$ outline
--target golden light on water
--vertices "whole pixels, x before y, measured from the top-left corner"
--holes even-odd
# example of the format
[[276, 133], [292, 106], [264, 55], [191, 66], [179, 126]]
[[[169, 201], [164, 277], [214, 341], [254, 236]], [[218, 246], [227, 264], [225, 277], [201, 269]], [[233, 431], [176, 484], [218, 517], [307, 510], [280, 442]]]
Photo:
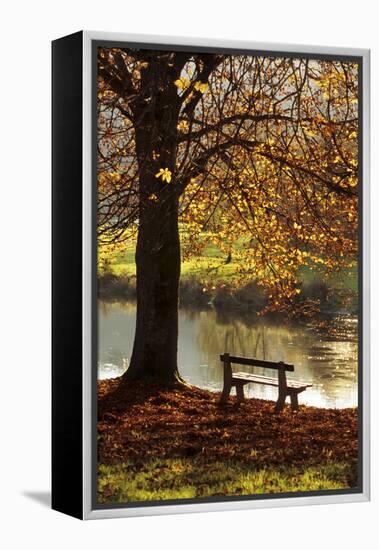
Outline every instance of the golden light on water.
[[[205, 311], [179, 311], [179, 340], [178, 353], [179, 367], [181, 374], [189, 383], [215, 391], [221, 391], [223, 380], [223, 373], [219, 355], [225, 351], [239, 355], [275, 361], [281, 360], [295, 365], [295, 372], [288, 377], [313, 383], [313, 387], [309, 388], [299, 396], [299, 403], [319, 407], [343, 408], [356, 406], [358, 398], [357, 383], [358, 366], [357, 319], [340, 316], [334, 321], [331, 332], [321, 332], [306, 326], [292, 326], [281, 324], [271, 324], [263, 320], [253, 323], [249, 323], [231, 316], [220, 316], [213, 310]], [[135, 323], [135, 304], [122, 305], [113, 303], [99, 309], [99, 378], [110, 378], [122, 375], [128, 366], [133, 343]], [[278, 389], [259, 385], [249, 385], [246, 389], [246, 396], [276, 400]], [[255, 370], [271, 377], [272, 371]]]

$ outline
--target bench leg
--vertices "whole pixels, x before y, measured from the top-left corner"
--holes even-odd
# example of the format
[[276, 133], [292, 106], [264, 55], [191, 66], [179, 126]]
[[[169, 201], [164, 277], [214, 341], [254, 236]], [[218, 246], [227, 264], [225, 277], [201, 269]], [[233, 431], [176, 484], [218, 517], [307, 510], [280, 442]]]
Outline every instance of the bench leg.
[[286, 394], [284, 393], [281, 394], [280, 393], [275, 407], [275, 412], [279, 412], [283, 410], [284, 404], [285, 406]]
[[291, 392], [290, 396], [291, 402], [291, 407], [293, 411], [297, 411], [299, 407], [298, 398], [298, 392]]
[[231, 389], [231, 385], [229, 384], [224, 384], [223, 390], [220, 399], [219, 403], [226, 403], [230, 394]]
[[245, 400], [244, 393], [244, 385], [242, 384], [238, 384], [236, 385], [237, 403], [240, 403], [244, 401]]

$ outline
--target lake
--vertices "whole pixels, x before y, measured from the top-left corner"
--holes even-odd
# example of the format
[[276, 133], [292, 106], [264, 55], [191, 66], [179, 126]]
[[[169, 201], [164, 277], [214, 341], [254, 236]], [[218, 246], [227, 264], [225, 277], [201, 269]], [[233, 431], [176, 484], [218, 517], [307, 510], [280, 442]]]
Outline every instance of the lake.
[[[327, 333], [305, 325], [276, 324], [264, 318], [258, 320], [239, 317], [230, 313], [221, 314], [212, 309], [204, 311], [190, 310], [179, 310], [178, 364], [182, 377], [190, 383], [214, 391], [222, 390], [223, 371], [219, 356], [222, 352], [274, 361], [282, 361], [295, 365], [295, 373], [288, 373], [288, 379], [293, 378], [313, 383], [313, 387], [299, 395], [299, 403], [330, 408], [356, 407], [358, 399], [358, 325], [356, 317], [339, 315], [333, 319], [332, 330]], [[99, 345], [98, 378], [103, 379], [121, 376], [128, 367], [134, 338], [136, 308], [134, 303], [112, 303], [99, 301]], [[277, 388], [251, 384], [245, 387], [245, 396], [276, 400]], [[272, 370], [242, 367], [250, 372], [262, 373], [271, 376], [276, 374]]]

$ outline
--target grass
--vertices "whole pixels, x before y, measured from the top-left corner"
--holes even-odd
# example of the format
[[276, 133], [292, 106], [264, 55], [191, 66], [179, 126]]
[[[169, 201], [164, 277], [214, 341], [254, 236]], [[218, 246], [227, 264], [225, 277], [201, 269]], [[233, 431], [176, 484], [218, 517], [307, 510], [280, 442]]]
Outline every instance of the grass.
[[[355, 292], [358, 292], [358, 277], [356, 268], [345, 268], [340, 272], [333, 274], [323, 282], [326, 282], [330, 288], [341, 288]], [[326, 276], [320, 274], [317, 270], [311, 270], [309, 266], [304, 266], [300, 269], [299, 278], [304, 284], [309, 285], [323, 280]]]
[[[181, 269], [181, 275], [182, 279], [191, 278], [201, 279], [212, 277], [216, 284], [219, 281], [229, 282], [239, 276], [236, 271], [236, 266], [232, 259], [231, 263], [225, 264], [225, 256], [216, 245], [210, 243], [204, 248], [203, 253], [199, 256], [194, 256], [189, 259], [182, 260]], [[135, 256], [135, 245], [130, 243], [124, 253], [117, 255], [112, 266], [112, 272], [117, 276], [127, 275], [128, 277], [136, 275]], [[358, 282], [356, 269], [344, 269], [342, 272], [331, 276], [327, 281], [331, 287], [342, 287], [348, 290], [357, 291]], [[317, 270], [313, 270], [307, 266], [303, 266], [300, 271], [299, 278], [307, 285], [320, 281], [320, 274]]]
[[351, 466], [344, 462], [315, 465], [304, 465], [300, 467], [287, 467], [281, 466], [256, 469], [249, 464], [227, 461], [218, 461], [210, 464], [198, 459], [177, 459], [147, 460], [137, 471], [134, 462], [121, 463], [114, 465], [100, 464], [98, 479], [99, 503], [145, 501], [196, 498], [227, 495], [231, 496], [312, 491], [349, 488], [351, 481]]
[[[229, 264], [225, 264], [225, 257], [214, 244], [208, 244], [204, 250], [201, 256], [192, 257], [187, 260], [183, 260], [181, 266], [181, 277], [195, 277], [200, 279], [206, 275], [210, 269], [215, 280], [231, 280], [237, 276], [235, 268], [232, 262]], [[125, 275], [129, 276], [135, 276], [136, 272], [135, 259], [135, 249], [134, 245], [128, 245], [125, 253], [119, 254], [115, 257], [114, 263], [112, 263], [112, 271], [117, 276]]]

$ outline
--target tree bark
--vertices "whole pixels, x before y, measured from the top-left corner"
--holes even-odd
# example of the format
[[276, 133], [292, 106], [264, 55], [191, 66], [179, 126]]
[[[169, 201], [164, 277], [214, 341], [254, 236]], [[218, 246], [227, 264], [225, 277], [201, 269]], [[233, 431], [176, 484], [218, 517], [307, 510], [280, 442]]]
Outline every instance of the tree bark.
[[137, 308], [136, 329], [133, 350], [130, 365], [124, 376], [124, 380], [134, 380], [147, 377], [156, 379], [161, 381], [172, 382], [179, 379], [177, 360], [178, 318], [178, 297], [180, 270], [180, 249], [178, 225], [178, 200], [169, 200], [161, 207], [146, 211], [141, 223], [137, 241], [136, 257], [137, 275]]
[[[136, 331], [130, 365], [123, 378], [126, 381], [147, 378], [169, 383], [179, 380], [177, 360], [178, 324], [178, 300], [180, 269], [180, 247], [178, 221], [179, 192], [174, 178], [177, 144], [177, 128], [179, 108], [177, 90], [173, 82], [174, 76], [167, 73], [167, 64], [160, 66], [151, 62], [148, 70], [143, 72], [147, 89], [154, 89], [154, 102], [149, 103], [150, 99], [143, 98], [140, 104], [135, 107], [135, 117], [138, 123], [135, 128], [136, 147], [139, 170], [139, 227], [136, 251], [137, 301]], [[161, 168], [168, 168], [173, 177], [169, 183], [156, 175]]]

